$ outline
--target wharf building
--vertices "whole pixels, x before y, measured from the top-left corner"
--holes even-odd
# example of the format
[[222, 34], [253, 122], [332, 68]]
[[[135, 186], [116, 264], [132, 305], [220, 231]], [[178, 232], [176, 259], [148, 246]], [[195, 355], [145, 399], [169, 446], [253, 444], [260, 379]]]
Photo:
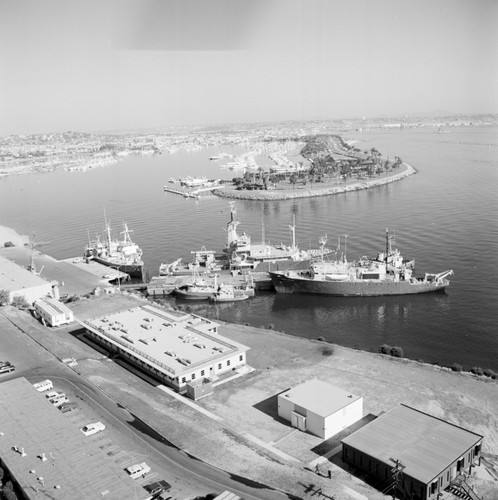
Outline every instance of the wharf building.
[[27, 270], [8, 259], [0, 255], [0, 290], [6, 290], [9, 295], [9, 303], [17, 296], [22, 297], [30, 304], [43, 297], [49, 296], [57, 298], [59, 297], [58, 281], [49, 282], [41, 278], [36, 274]]
[[16, 498], [27, 500], [84, 500], [93, 499], [120, 500], [124, 499], [149, 500], [152, 496], [126, 473], [119, 463], [107, 455], [98, 445], [96, 441], [84, 436], [77, 426], [58, 409], [25, 378], [17, 378], [0, 384], [0, 415], [0, 466], [4, 472], [3, 482], [12, 481]]
[[248, 347], [219, 335], [217, 323], [195, 315], [163, 310], [149, 305], [146, 305], [80, 322], [86, 331], [86, 336], [112, 352], [116, 352], [127, 361], [141, 370], [181, 393], [186, 393], [194, 399], [206, 394], [204, 389], [211, 387], [213, 382], [229, 373], [245, 366]]
[[392, 493], [398, 498], [418, 500], [436, 500], [457, 485], [466, 492], [470, 487], [465, 480], [465, 475], [470, 473], [472, 467], [480, 465], [481, 449], [483, 437], [475, 433], [402, 404], [381, 415], [376, 419], [342, 440], [342, 459], [349, 465], [367, 475], [368, 480], [387, 493]]

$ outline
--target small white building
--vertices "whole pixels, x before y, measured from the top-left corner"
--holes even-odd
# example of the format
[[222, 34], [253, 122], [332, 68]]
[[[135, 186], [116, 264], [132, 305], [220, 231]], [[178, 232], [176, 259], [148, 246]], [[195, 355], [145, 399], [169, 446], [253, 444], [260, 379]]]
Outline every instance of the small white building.
[[56, 299], [49, 297], [43, 297], [34, 303], [35, 314], [40, 317], [41, 321], [46, 325], [53, 326], [58, 326], [71, 323], [74, 321], [74, 315], [72, 310]]
[[292, 426], [315, 435], [324, 439], [328, 439], [359, 420], [363, 417], [363, 398], [352, 394], [348, 392], [330, 385], [320, 380], [314, 379], [284, 392], [278, 396], [278, 415], [291, 422]]

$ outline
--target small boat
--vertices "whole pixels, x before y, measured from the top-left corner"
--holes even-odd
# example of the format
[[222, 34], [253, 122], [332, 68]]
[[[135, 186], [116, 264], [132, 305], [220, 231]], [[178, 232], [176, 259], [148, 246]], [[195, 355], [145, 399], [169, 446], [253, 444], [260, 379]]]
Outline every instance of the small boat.
[[245, 300], [249, 298], [249, 295], [242, 290], [238, 290], [238, 289], [231, 285], [225, 285], [219, 287], [217, 291], [212, 294], [209, 298], [210, 301], [215, 302], [231, 302]]
[[207, 282], [203, 280], [198, 280], [191, 283], [185, 284], [175, 289], [173, 292], [177, 297], [187, 300], [207, 300], [215, 293], [216, 289], [213, 284]]

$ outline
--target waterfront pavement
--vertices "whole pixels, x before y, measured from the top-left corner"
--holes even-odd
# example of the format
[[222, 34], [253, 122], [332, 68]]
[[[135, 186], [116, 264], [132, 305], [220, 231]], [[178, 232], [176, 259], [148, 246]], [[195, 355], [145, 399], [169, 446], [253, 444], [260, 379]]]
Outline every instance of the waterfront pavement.
[[[204, 461], [229, 472], [291, 493], [304, 499], [321, 489], [322, 493], [338, 500], [380, 499], [384, 497], [341, 463], [339, 443], [333, 440], [324, 443], [320, 438], [294, 430], [277, 415], [276, 398], [281, 391], [315, 377], [363, 396], [365, 416], [371, 418], [401, 402], [484, 435], [485, 463], [473, 472], [473, 480], [479, 493], [487, 498], [494, 498], [490, 493], [497, 490], [498, 482], [492, 473], [498, 466], [498, 389], [496, 381], [476, 377], [469, 374], [457, 374], [438, 367], [334, 346], [334, 355], [325, 355], [323, 342], [292, 337], [273, 331], [221, 323], [220, 334], [249, 346], [248, 363], [255, 370], [215, 387], [213, 395], [193, 403], [166, 391], [116, 362], [111, 363], [100, 353], [89, 356], [92, 349], [71, 332], [71, 328], [55, 329], [36, 328], [34, 335], [61, 359], [70, 355], [77, 359], [78, 364], [74, 369], [118, 401], [180, 448]], [[82, 319], [130, 307], [143, 299], [127, 294], [80, 300], [71, 304], [77, 317]]]

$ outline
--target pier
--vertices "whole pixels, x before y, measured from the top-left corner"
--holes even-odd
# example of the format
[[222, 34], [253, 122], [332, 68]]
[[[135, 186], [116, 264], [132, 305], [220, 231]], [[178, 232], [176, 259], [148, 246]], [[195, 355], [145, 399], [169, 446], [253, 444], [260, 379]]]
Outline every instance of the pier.
[[174, 188], [167, 186], [163, 186], [163, 191], [167, 192], [180, 195], [186, 198], [193, 198], [198, 199], [201, 192], [219, 190], [217, 189], [222, 189], [225, 187], [222, 183], [221, 185], [217, 185], [196, 189], [191, 191]]

